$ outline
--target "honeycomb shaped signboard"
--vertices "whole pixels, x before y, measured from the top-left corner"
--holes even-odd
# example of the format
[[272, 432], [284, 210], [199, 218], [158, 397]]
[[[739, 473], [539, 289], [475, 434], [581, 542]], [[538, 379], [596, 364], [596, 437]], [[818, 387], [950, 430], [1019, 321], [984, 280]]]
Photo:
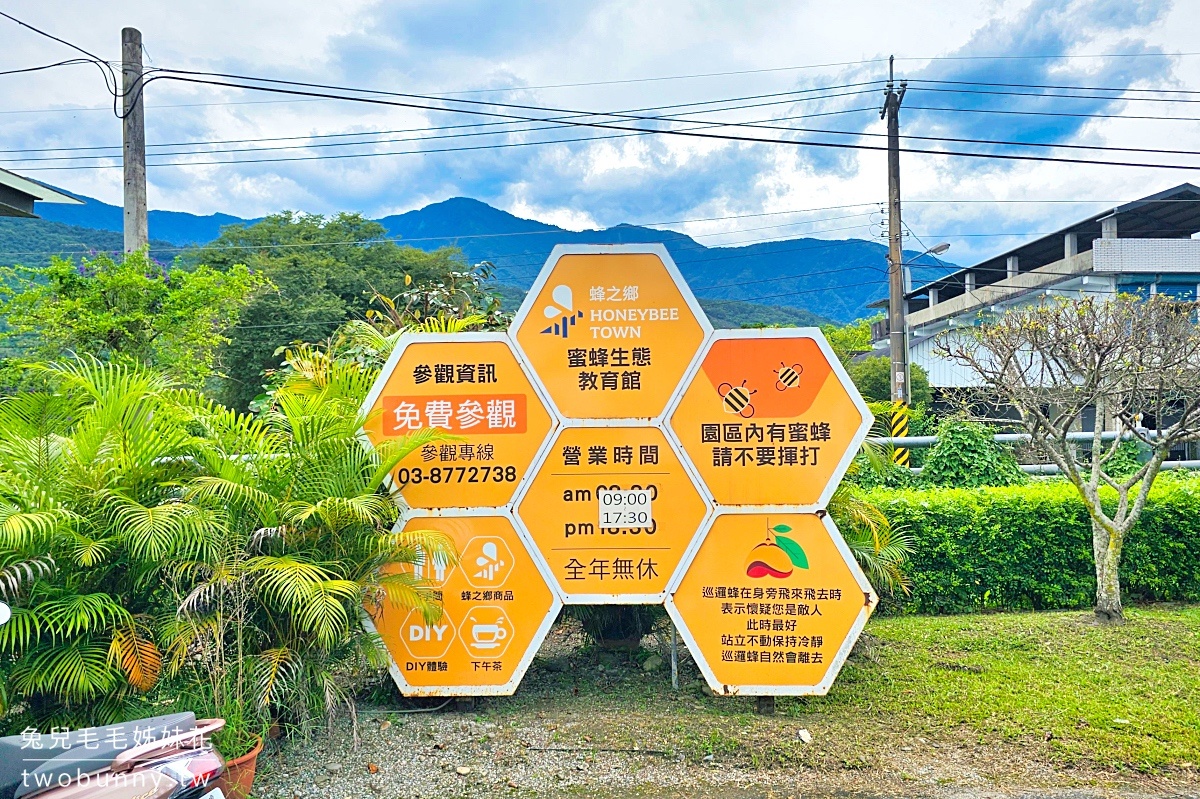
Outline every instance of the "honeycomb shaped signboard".
[[878, 600], [830, 517], [812, 514], [719, 513], [672, 587], [666, 606], [712, 690], [723, 694], [776, 695], [826, 694]]
[[391, 673], [402, 693], [408, 696], [506, 695], [513, 693], [562, 606], [507, 511], [451, 511], [439, 516], [423, 511], [411, 512], [397, 527], [402, 530], [439, 530], [451, 538], [460, 557], [456, 565], [434, 559], [397, 569], [425, 582], [442, 596], [443, 616], [430, 623], [419, 613], [387, 604], [369, 609], [369, 622], [382, 638], [391, 656]]
[[499, 333], [461, 333], [453, 334], [410, 334], [401, 338], [363, 406], [369, 418], [363, 432], [373, 446], [388, 440], [397, 440], [428, 427], [447, 432], [454, 439], [427, 443], [406, 456], [391, 473], [389, 487], [413, 508], [496, 507], [508, 504], [555, 424], [534, 383], [520, 365], [506, 335]]
[[663, 245], [613, 245], [605, 246], [556, 247], [514, 319], [512, 329], [513, 337], [564, 419], [644, 419], [661, 417], [668, 401], [711, 328]]
[[[710, 512], [710, 505], [662, 430], [655, 427], [567, 426], [560, 430], [516, 507], [567, 603], [632, 603], [661, 601], [670, 578]], [[636, 490], [644, 490], [647, 510], [637, 517], [607, 503], [612, 491]]]
[[869, 430], [874, 418], [818, 329], [722, 330], [714, 334], [669, 414], [668, 424], [720, 506], [817, 507], [826, 504]]

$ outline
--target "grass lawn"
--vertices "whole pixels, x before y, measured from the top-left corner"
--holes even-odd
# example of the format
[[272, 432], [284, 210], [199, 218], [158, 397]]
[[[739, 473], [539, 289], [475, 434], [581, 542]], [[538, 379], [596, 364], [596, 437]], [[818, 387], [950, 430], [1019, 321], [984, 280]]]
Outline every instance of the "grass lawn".
[[[647, 675], [634, 663], [600, 668], [597, 653], [548, 642], [516, 697], [483, 702], [483, 715], [492, 720], [522, 724], [544, 719], [560, 744], [600, 750], [638, 748], [677, 752], [702, 763], [705, 757], [740, 765], [805, 767], [817, 770], [947, 773], [946, 782], [959, 781], [961, 770], [988, 782], [1063, 782], [1056, 775], [1112, 774], [1174, 776], [1193, 781], [1200, 761], [1200, 606], [1133, 608], [1123, 626], [1100, 626], [1085, 612], [875, 618], [828, 696], [779, 699], [775, 717], [756, 716], [753, 699], [708, 696], [693, 668], [685, 671], [680, 693], [673, 692], [665, 669]], [[800, 727], [811, 731], [811, 744], [800, 739]]]

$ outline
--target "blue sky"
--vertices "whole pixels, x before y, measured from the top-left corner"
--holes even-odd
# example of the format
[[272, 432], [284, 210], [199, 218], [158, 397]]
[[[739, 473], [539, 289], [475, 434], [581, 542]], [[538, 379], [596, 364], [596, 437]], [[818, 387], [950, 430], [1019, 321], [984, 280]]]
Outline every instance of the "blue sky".
[[[896, 54], [898, 76], [915, 80], [903, 110], [904, 132], [916, 135], [1200, 149], [1200, 122], [1036, 116], [1028, 113], [1197, 116], [1188, 104], [1132, 101], [1118, 93], [1078, 100], [936, 91], [923, 80], [1200, 89], [1200, 59], [1188, 37], [1200, 22], [1200, 4], [1162, 0], [925, 0], [921, 2], [804, 2], [535, 2], [531, 0], [349, 0], [333, 3], [212, 0], [203, 4], [24, 0], [6, 10], [94, 51], [116, 58], [121, 24], [142, 29], [150, 64], [421, 93], [465, 92], [462, 98], [591, 111], [631, 109], [866, 83], [886, 76], [886, 55]], [[287, 208], [323, 213], [350, 210], [380, 217], [458, 195], [474, 197], [520, 215], [576, 228], [665, 221], [709, 244], [737, 244], [796, 235], [873, 238], [881, 232], [877, 205], [887, 194], [882, 154], [678, 138], [632, 136], [574, 143], [475, 151], [272, 163], [155, 167], [149, 172], [152, 208], [253, 216]], [[921, 242], [951, 241], [950, 259], [964, 264], [1111, 204], [1196, 178], [1190, 172], [1001, 162], [905, 155], [902, 166], [906, 221]], [[422, 128], [475, 121], [455, 114], [314, 101], [158, 81], [147, 87], [147, 139], [153, 144]], [[104, 108], [107, 96], [94, 68], [76, 67], [27, 76], [0, 76], [6, 149], [120, 145], [119, 123]], [[701, 115], [707, 121], [769, 121], [764, 123], [880, 134], [877, 86], [826, 91], [840, 96]], [[80, 162], [16, 162], [3, 165], [83, 194], [119, 203], [119, 169], [32, 170]], [[315, 150], [259, 153], [259, 157], [387, 151], [599, 135], [595, 131], [571, 130]], [[2, 70], [70, 57], [64, 48], [6, 23]], [[758, 129], [757, 135], [794, 138], [814, 135]], [[169, 160], [213, 160], [198, 154]]]

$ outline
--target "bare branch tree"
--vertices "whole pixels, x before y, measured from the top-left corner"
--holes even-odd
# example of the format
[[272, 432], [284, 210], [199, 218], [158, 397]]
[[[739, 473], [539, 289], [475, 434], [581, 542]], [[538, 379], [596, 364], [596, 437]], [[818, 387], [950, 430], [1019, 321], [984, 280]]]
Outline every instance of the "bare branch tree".
[[[1014, 309], [977, 327], [952, 329], [938, 338], [941, 353], [970, 368], [981, 380], [992, 401], [1015, 407], [1024, 427], [1080, 493], [1091, 519], [1097, 587], [1095, 613], [1105, 621], [1123, 620], [1119, 574], [1120, 559], [1126, 536], [1139, 519], [1155, 479], [1171, 449], [1200, 438], [1200, 327], [1197, 323], [1197, 302], [1183, 302], [1162, 294], [1145, 298], [1122, 294], [1073, 300], [1057, 298]], [[1110, 475], [1108, 465], [1125, 440], [1139, 441], [1151, 454], [1131, 476], [1120, 478]], [[1068, 433], [1082, 429], [1084, 414], [1094, 409], [1094, 433], [1088, 447], [1067, 439]], [[1106, 509], [1101, 501], [1101, 491], [1117, 500]], [[1106, 440], [1104, 430], [1116, 435]]]

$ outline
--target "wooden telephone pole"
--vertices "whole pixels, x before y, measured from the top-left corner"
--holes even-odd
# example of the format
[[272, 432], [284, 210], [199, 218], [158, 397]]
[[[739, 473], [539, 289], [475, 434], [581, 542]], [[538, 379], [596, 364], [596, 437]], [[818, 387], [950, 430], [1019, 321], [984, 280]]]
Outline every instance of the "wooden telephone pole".
[[122, 31], [123, 121], [124, 223], [124, 252], [133, 252], [148, 247], [148, 230], [145, 135], [144, 126], [142, 40], [140, 30], [125, 27]]
[[[891, 397], [895, 408], [890, 431], [892, 436], [908, 436], [908, 406], [911, 397], [909, 383], [909, 359], [904, 301], [905, 291], [903, 265], [899, 162], [899, 110], [906, 91], [906, 81], [901, 81], [898, 92], [895, 87], [893, 57], [889, 57], [889, 75], [881, 118], [887, 119], [888, 211], [888, 261], [889, 295], [888, 314], [891, 369]], [[898, 465], [907, 466], [910, 459], [908, 449], [894, 448], [893, 459]]]

